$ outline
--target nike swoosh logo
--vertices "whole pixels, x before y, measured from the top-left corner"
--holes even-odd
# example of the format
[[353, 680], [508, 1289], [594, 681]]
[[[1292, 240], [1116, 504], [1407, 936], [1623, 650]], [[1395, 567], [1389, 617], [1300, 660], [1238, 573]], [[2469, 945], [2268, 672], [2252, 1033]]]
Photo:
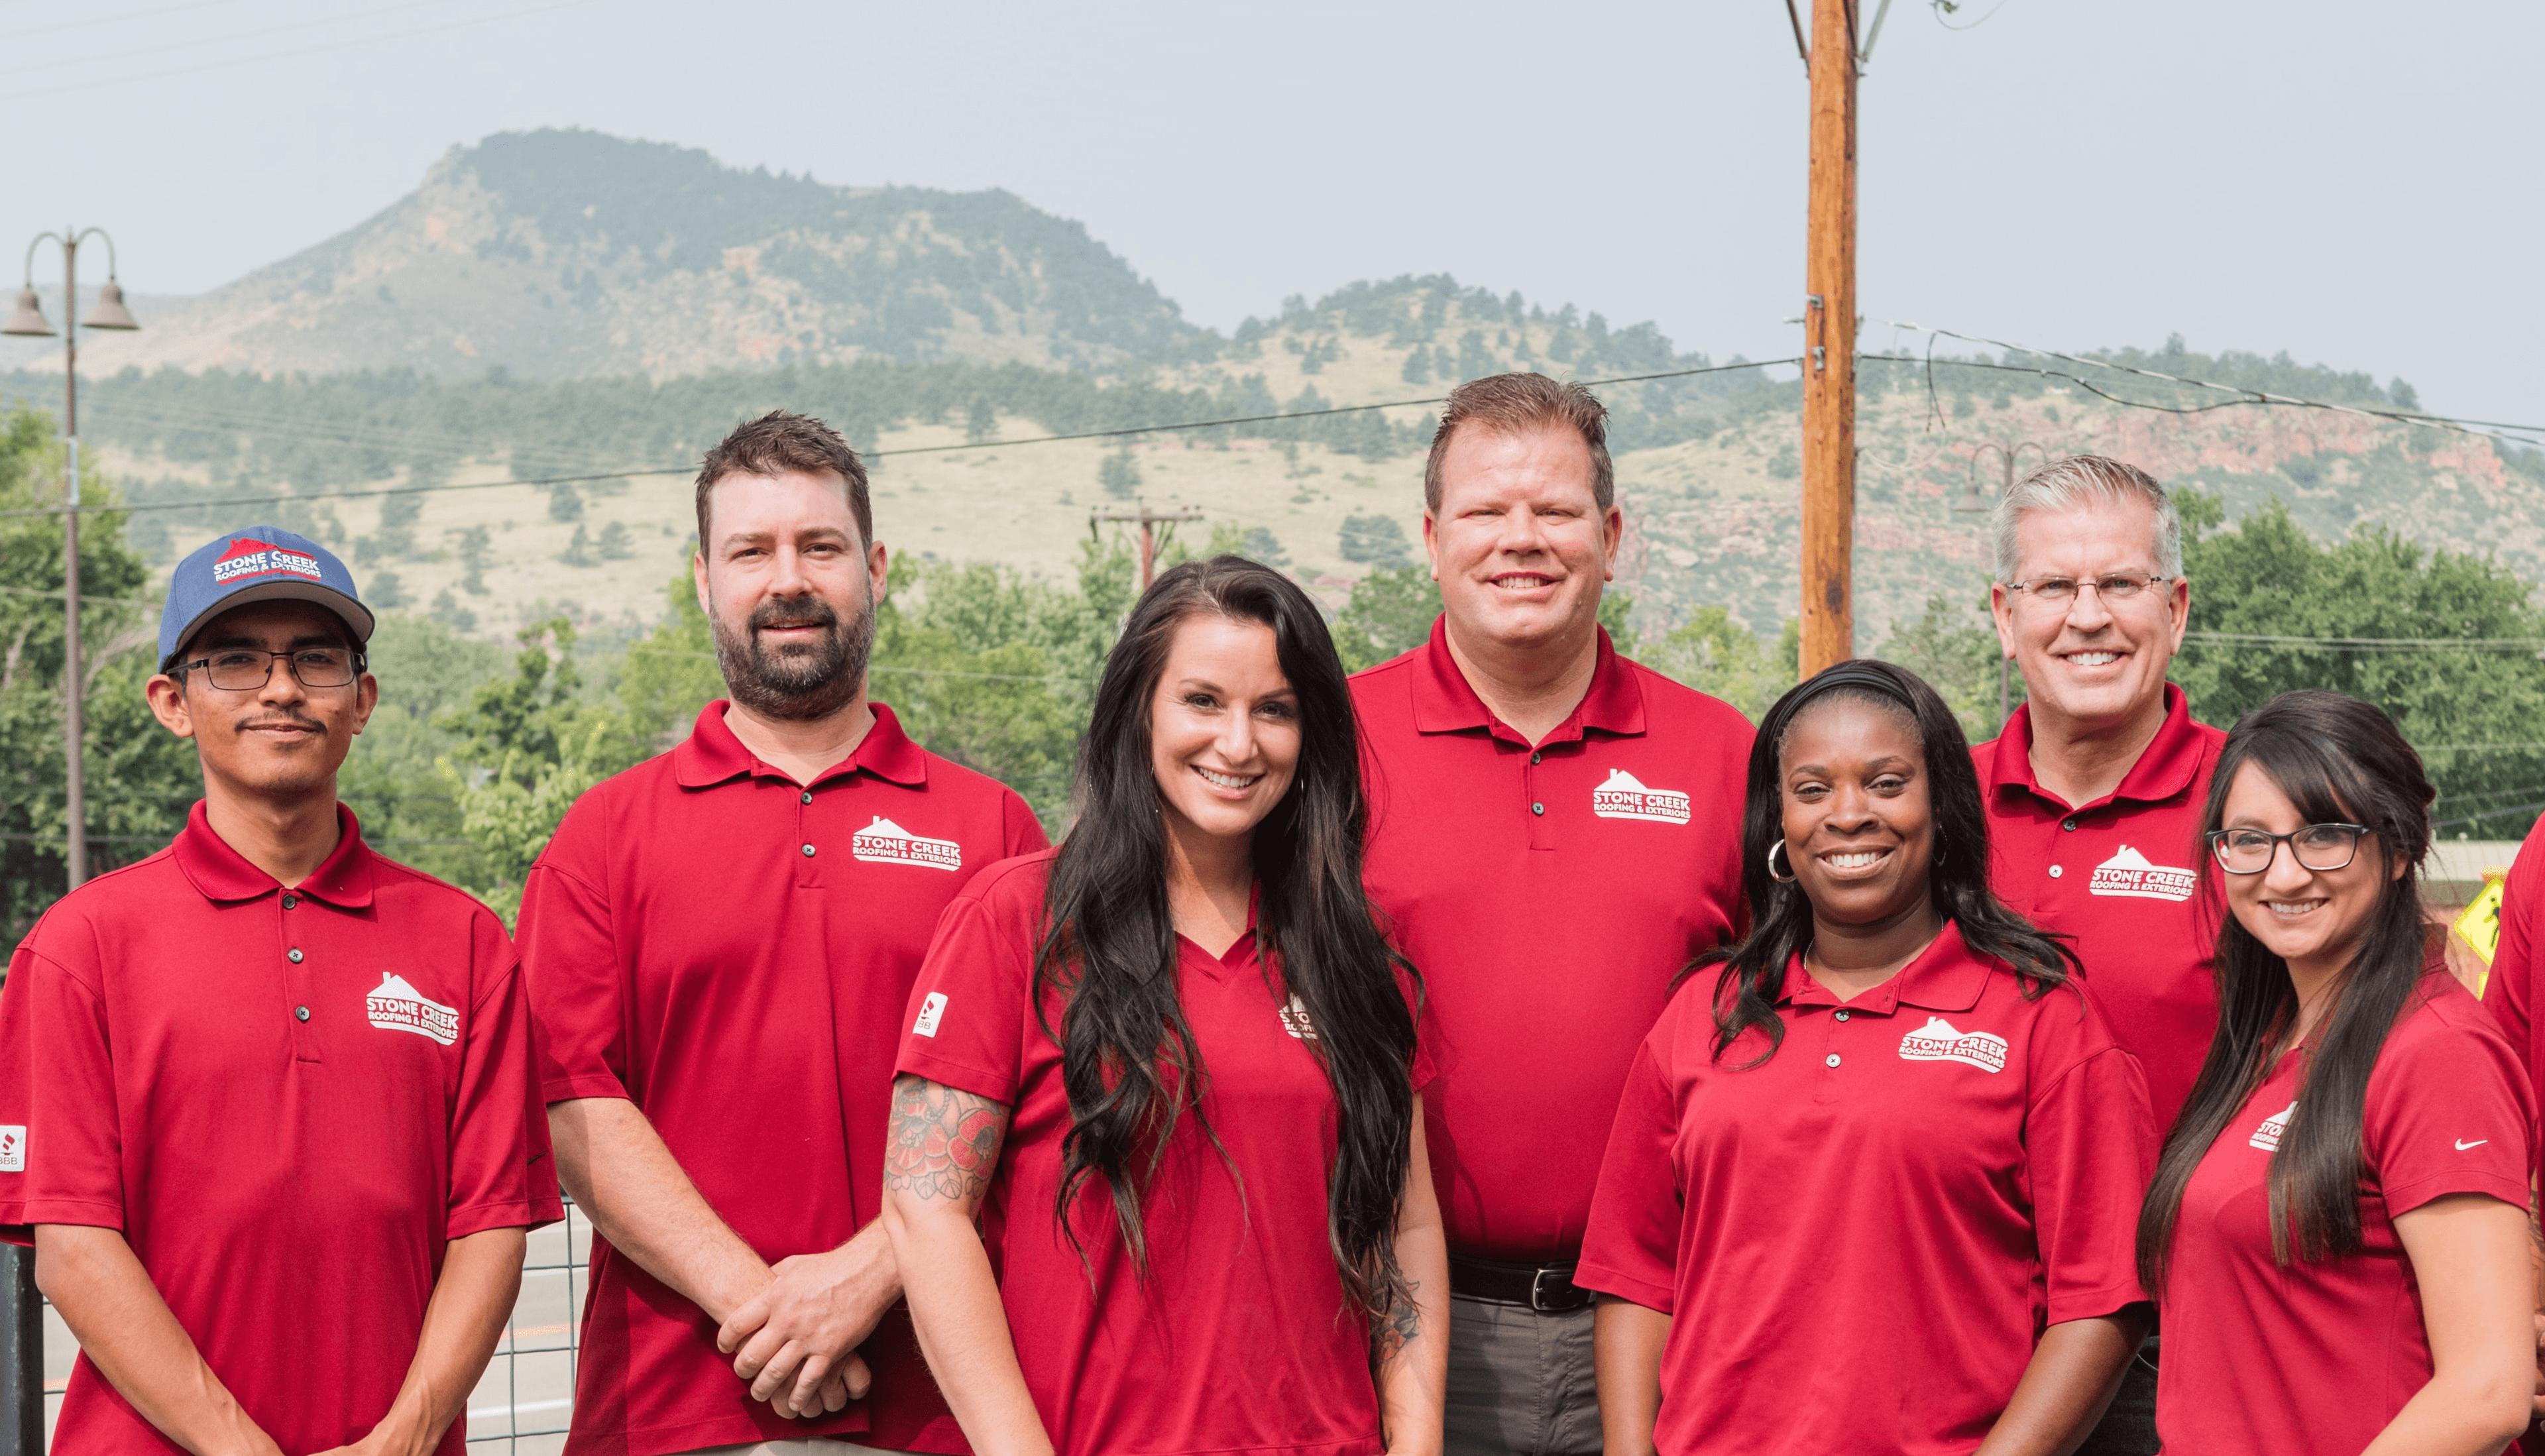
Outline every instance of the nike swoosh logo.
[[2479, 1139], [2471, 1142], [2459, 1140], [2454, 1143], [2455, 1150], [2462, 1152], [2488, 1143], [2490, 1139]]

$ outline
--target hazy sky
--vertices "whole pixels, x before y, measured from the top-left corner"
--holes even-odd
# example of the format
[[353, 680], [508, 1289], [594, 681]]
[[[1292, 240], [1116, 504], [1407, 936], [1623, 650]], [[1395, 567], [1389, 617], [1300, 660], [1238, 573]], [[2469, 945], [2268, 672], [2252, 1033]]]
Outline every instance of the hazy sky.
[[[414, 187], [435, 156], [495, 130], [564, 124], [703, 147], [722, 159], [845, 183], [1005, 188], [1089, 227], [1202, 323], [1221, 327], [1356, 279], [1428, 272], [1661, 325], [1683, 349], [1765, 357], [1794, 351], [1801, 279], [1806, 82], [1778, 0], [1677, 3], [899, 4], [625, 0], [0, 0], [0, 247], [68, 220], [111, 227], [135, 292], [201, 291], [348, 228]], [[2545, 371], [2528, 353], [2545, 320], [2537, 280], [2545, 5], [2496, 0], [2423, 7], [2342, 0], [1969, 0], [1947, 27], [1927, 0], [1895, 0], [1862, 88], [1862, 308], [1871, 349], [1899, 318], [2055, 348], [2157, 344], [2177, 330], [2198, 350], [2250, 349], [2413, 380], [2429, 409], [2545, 425]]]

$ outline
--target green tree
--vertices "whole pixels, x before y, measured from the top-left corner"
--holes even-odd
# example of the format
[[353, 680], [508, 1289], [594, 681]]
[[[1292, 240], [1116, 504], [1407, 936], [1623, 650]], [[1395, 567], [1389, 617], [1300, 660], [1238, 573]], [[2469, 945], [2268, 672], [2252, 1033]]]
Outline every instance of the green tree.
[[1409, 560], [1410, 548], [1402, 526], [1393, 518], [1374, 514], [1355, 514], [1346, 518], [1339, 529], [1338, 552], [1346, 562], [1383, 567], [1400, 567]]
[[[1955, 713], [1971, 743], [1994, 739], [2004, 720], [2000, 712], [2001, 668], [2005, 661], [1983, 595], [1975, 606], [1958, 607], [1941, 594], [1930, 596], [1920, 618], [1898, 626], [1874, 655], [1915, 672], [1933, 688]], [[2008, 711], [2025, 699], [2021, 677], [2009, 671], [2006, 675]]]
[[1644, 641], [1637, 661], [1688, 687], [1729, 702], [1756, 721], [1797, 679], [1799, 627], [1790, 619], [1774, 644], [1767, 643], [1719, 605], [1697, 608], [1684, 624]]
[[1438, 591], [1425, 565], [1411, 564], [1374, 569], [1356, 584], [1334, 624], [1336, 646], [1348, 671], [1357, 672], [1423, 645], [1442, 607]]
[[2197, 716], [2222, 727], [2283, 690], [2315, 687], [2351, 693], [2385, 709], [2422, 753], [2441, 795], [2432, 814], [2439, 833], [2477, 839], [2520, 838], [2545, 806], [2545, 750], [2536, 747], [2545, 717], [2545, 663], [2522, 641], [2504, 648], [2451, 643], [2545, 638], [2545, 622], [2526, 583], [2490, 559], [2443, 550], [2429, 551], [2382, 526], [2365, 527], [2331, 545], [2307, 533], [2277, 498], [2225, 528], [2216, 501], [2186, 492], [2185, 574], [2192, 580], [2191, 633], [2172, 670]]

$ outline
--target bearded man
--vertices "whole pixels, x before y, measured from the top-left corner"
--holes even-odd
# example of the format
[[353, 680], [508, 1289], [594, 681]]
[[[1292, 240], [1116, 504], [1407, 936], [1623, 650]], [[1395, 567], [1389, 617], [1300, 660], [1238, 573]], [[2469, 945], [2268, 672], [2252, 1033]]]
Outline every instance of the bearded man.
[[518, 932], [533, 1006], [543, 1034], [541, 1075], [560, 1180], [597, 1229], [568, 1456], [659, 1456], [706, 1450], [965, 1450], [913, 1341], [879, 1209], [889, 1089], [908, 997], [940, 911], [981, 867], [1046, 845], [1030, 808], [1005, 785], [921, 750], [867, 693], [866, 670], [889, 562], [873, 533], [865, 470], [845, 440], [818, 420], [778, 411], [742, 426], [706, 455], [697, 481], [696, 587], [731, 696], [704, 707], [687, 741], [594, 788], [577, 801], [528, 878]]

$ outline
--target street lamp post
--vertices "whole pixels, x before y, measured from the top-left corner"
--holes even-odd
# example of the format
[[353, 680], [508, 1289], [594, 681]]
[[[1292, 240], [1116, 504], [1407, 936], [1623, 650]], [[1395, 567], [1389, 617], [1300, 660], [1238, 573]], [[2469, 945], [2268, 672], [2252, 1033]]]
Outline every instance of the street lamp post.
[[[25, 283], [12, 313], [0, 334], [50, 338], [55, 331], [44, 318], [32, 280], [33, 261], [42, 241], [58, 242], [63, 255], [65, 390], [63, 432], [66, 447], [64, 519], [65, 546], [65, 670], [66, 865], [68, 888], [77, 888], [88, 877], [83, 767], [83, 672], [80, 627], [80, 589], [77, 525], [80, 504], [80, 467], [77, 426], [77, 340], [79, 327], [126, 332], [140, 327], [126, 308], [117, 274], [114, 244], [102, 228], [66, 228], [62, 233], [44, 232], [31, 242], [26, 258]], [[77, 317], [76, 257], [81, 243], [93, 236], [108, 246], [109, 276], [95, 307], [84, 321]]]

